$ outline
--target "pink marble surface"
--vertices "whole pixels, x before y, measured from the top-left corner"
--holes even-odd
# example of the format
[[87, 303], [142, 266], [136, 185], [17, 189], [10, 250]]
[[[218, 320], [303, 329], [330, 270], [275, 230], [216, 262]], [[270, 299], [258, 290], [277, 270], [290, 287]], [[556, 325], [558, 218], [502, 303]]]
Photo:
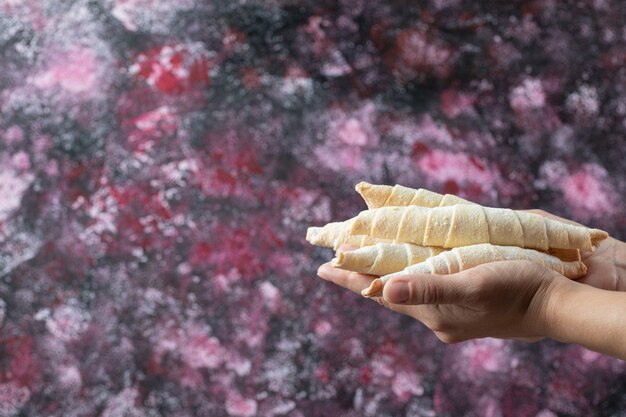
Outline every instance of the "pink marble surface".
[[624, 363], [577, 347], [545, 341], [530, 345], [487, 338], [446, 347], [420, 324], [315, 278], [317, 266], [332, 255], [303, 241], [306, 227], [353, 216], [365, 207], [353, 191], [355, 182], [396, 183], [454, 193], [487, 205], [545, 209], [626, 238], [626, 167], [626, 7], [620, 0], [479, 2], [447, 0], [408, 3], [397, 1], [273, 1], [117, 0], [63, 2], [0, 0], [0, 416], [291, 416], [620, 416], [626, 408]]

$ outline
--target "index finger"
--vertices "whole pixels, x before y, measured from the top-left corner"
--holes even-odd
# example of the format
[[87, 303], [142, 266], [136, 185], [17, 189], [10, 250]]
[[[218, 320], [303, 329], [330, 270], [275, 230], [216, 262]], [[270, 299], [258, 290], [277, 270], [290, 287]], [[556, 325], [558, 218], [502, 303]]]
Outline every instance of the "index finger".
[[564, 223], [573, 225], [578, 226], [586, 227], [586, 226], [568, 219], [558, 216], [540, 209], [527, 209], [523, 210], [520, 210], [520, 211], [538, 214], [549, 219], [558, 221]]
[[341, 269], [333, 267], [331, 263], [328, 262], [320, 266], [317, 273], [322, 278], [331, 281], [336, 284], [352, 291], [360, 295], [362, 290], [368, 287], [376, 276], [362, 274], [355, 272]]
[[352, 245], [354, 244], [344, 243], [338, 247], [337, 252], [346, 252], [358, 249], [358, 246]]

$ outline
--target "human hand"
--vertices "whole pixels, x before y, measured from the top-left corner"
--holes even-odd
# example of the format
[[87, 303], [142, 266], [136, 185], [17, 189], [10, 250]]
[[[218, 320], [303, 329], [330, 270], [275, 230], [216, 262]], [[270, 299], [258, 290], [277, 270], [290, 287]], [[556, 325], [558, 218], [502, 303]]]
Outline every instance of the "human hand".
[[[622, 318], [626, 315], [626, 243], [608, 237], [594, 252], [583, 252], [582, 259], [588, 268], [587, 275], [576, 282], [530, 261], [503, 261], [484, 264], [455, 274], [445, 275], [416, 274], [393, 278], [383, 288], [383, 296], [374, 299], [389, 309], [415, 318], [431, 329], [440, 340], [449, 343], [484, 337], [510, 338], [533, 341], [547, 336], [565, 343], [577, 343], [590, 349], [626, 360], [626, 335]], [[338, 269], [327, 263], [320, 267], [318, 275], [358, 294], [370, 284], [375, 277]], [[529, 210], [547, 217], [571, 224], [575, 223], [539, 210]], [[403, 294], [395, 284], [404, 285], [409, 291]], [[345, 246], [339, 250], [350, 250]]]
[[[586, 276], [576, 281], [598, 288], [613, 291], [626, 291], [626, 243], [620, 241], [611, 237], [609, 237], [600, 243], [596, 250], [592, 252], [584, 252], [581, 254], [582, 260], [588, 268]], [[561, 222], [579, 226], [583, 225], [541, 210], [526, 210]]]
[[[504, 261], [485, 264], [457, 273], [448, 275], [417, 274], [394, 278], [385, 284], [382, 297], [376, 299], [379, 303], [392, 310], [415, 318], [431, 329], [440, 340], [447, 343], [453, 343], [475, 338], [490, 337], [536, 340], [548, 334], [550, 307], [557, 298], [560, 288], [569, 284], [570, 280], [555, 272], [529, 261]], [[334, 268], [328, 263], [319, 267], [318, 276], [359, 294], [369, 286], [374, 277]]]

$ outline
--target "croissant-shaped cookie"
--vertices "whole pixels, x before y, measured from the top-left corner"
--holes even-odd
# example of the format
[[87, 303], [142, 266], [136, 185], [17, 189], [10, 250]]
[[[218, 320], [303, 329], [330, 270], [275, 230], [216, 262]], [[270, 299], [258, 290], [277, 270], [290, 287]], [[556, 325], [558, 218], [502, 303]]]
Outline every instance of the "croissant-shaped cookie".
[[[450, 194], [439, 194], [435, 192], [424, 189], [415, 189], [398, 185], [393, 186], [369, 184], [363, 181], [356, 185], [355, 189], [363, 198], [369, 208], [376, 208], [388, 206], [401, 206], [414, 205], [426, 207], [439, 207], [460, 204], [478, 204]], [[564, 261], [572, 261], [581, 259], [580, 251], [577, 249], [551, 249], [547, 252]]]
[[379, 275], [379, 276], [401, 271], [408, 266], [421, 262], [446, 250], [438, 247], [427, 247], [404, 243], [378, 243], [372, 246], [362, 247], [358, 249], [350, 251], [338, 252], [332, 262], [333, 266], [348, 270], [366, 274]]
[[506, 260], [529, 260], [540, 264], [545, 267], [556, 271], [569, 278], [575, 279], [584, 276], [587, 270], [586, 266], [581, 261], [564, 262], [554, 256], [534, 250], [508, 246], [499, 246], [488, 244], [480, 244], [470, 246], [458, 247], [431, 257], [425, 261], [408, 267], [400, 272], [393, 273], [374, 280], [367, 289], [362, 291], [362, 296], [371, 297], [381, 295], [384, 285], [392, 278], [417, 273], [445, 275], [465, 270], [485, 263]]
[[495, 245], [514, 246], [544, 250], [551, 248], [593, 250], [596, 244], [608, 237], [607, 233], [601, 230], [567, 224], [546, 218], [537, 214], [507, 209], [486, 207], [470, 204], [459, 204], [451, 206], [428, 208], [416, 206], [394, 207], [384, 207], [363, 211], [356, 217], [350, 220], [351, 226], [349, 233], [353, 235], [363, 235], [425, 246], [437, 246], [449, 248], [485, 243], [491, 243]]
[[414, 189], [398, 185], [393, 186], [381, 185], [375, 185], [362, 181], [355, 186], [356, 191], [361, 195], [370, 209], [388, 206], [405, 206], [414, 205], [426, 207], [436, 207], [453, 205], [458, 204], [476, 204], [472, 202], [450, 194], [443, 195], [424, 189]]
[[351, 221], [335, 222], [329, 223], [321, 227], [310, 227], [307, 229], [306, 240], [313, 245], [332, 248], [336, 250], [343, 244], [348, 244], [358, 248], [379, 243], [385, 243], [392, 242], [392, 240], [371, 237], [366, 235], [350, 235]]

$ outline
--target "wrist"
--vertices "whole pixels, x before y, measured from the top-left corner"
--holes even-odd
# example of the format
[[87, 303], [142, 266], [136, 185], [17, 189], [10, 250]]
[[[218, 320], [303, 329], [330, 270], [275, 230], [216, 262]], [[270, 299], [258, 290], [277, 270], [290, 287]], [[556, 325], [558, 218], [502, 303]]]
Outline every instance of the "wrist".
[[615, 290], [620, 291], [626, 291], [626, 242], [619, 241], [615, 240], [616, 247], [614, 250], [614, 262], [616, 270], [617, 279], [616, 286]]
[[548, 283], [543, 291], [542, 300], [542, 310], [540, 314], [540, 331], [541, 335], [561, 342], [565, 342], [563, 333], [564, 325], [564, 320], [566, 316], [566, 312], [577, 289], [575, 283], [567, 279], [553, 279]]
[[577, 314], [576, 300], [580, 299], [580, 293], [585, 291], [587, 286], [568, 279], [556, 279], [550, 283], [546, 298], [543, 325], [543, 334], [548, 337], [561, 342], [571, 343], [572, 331], [569, 327], [567, 320], [572, 314]]

